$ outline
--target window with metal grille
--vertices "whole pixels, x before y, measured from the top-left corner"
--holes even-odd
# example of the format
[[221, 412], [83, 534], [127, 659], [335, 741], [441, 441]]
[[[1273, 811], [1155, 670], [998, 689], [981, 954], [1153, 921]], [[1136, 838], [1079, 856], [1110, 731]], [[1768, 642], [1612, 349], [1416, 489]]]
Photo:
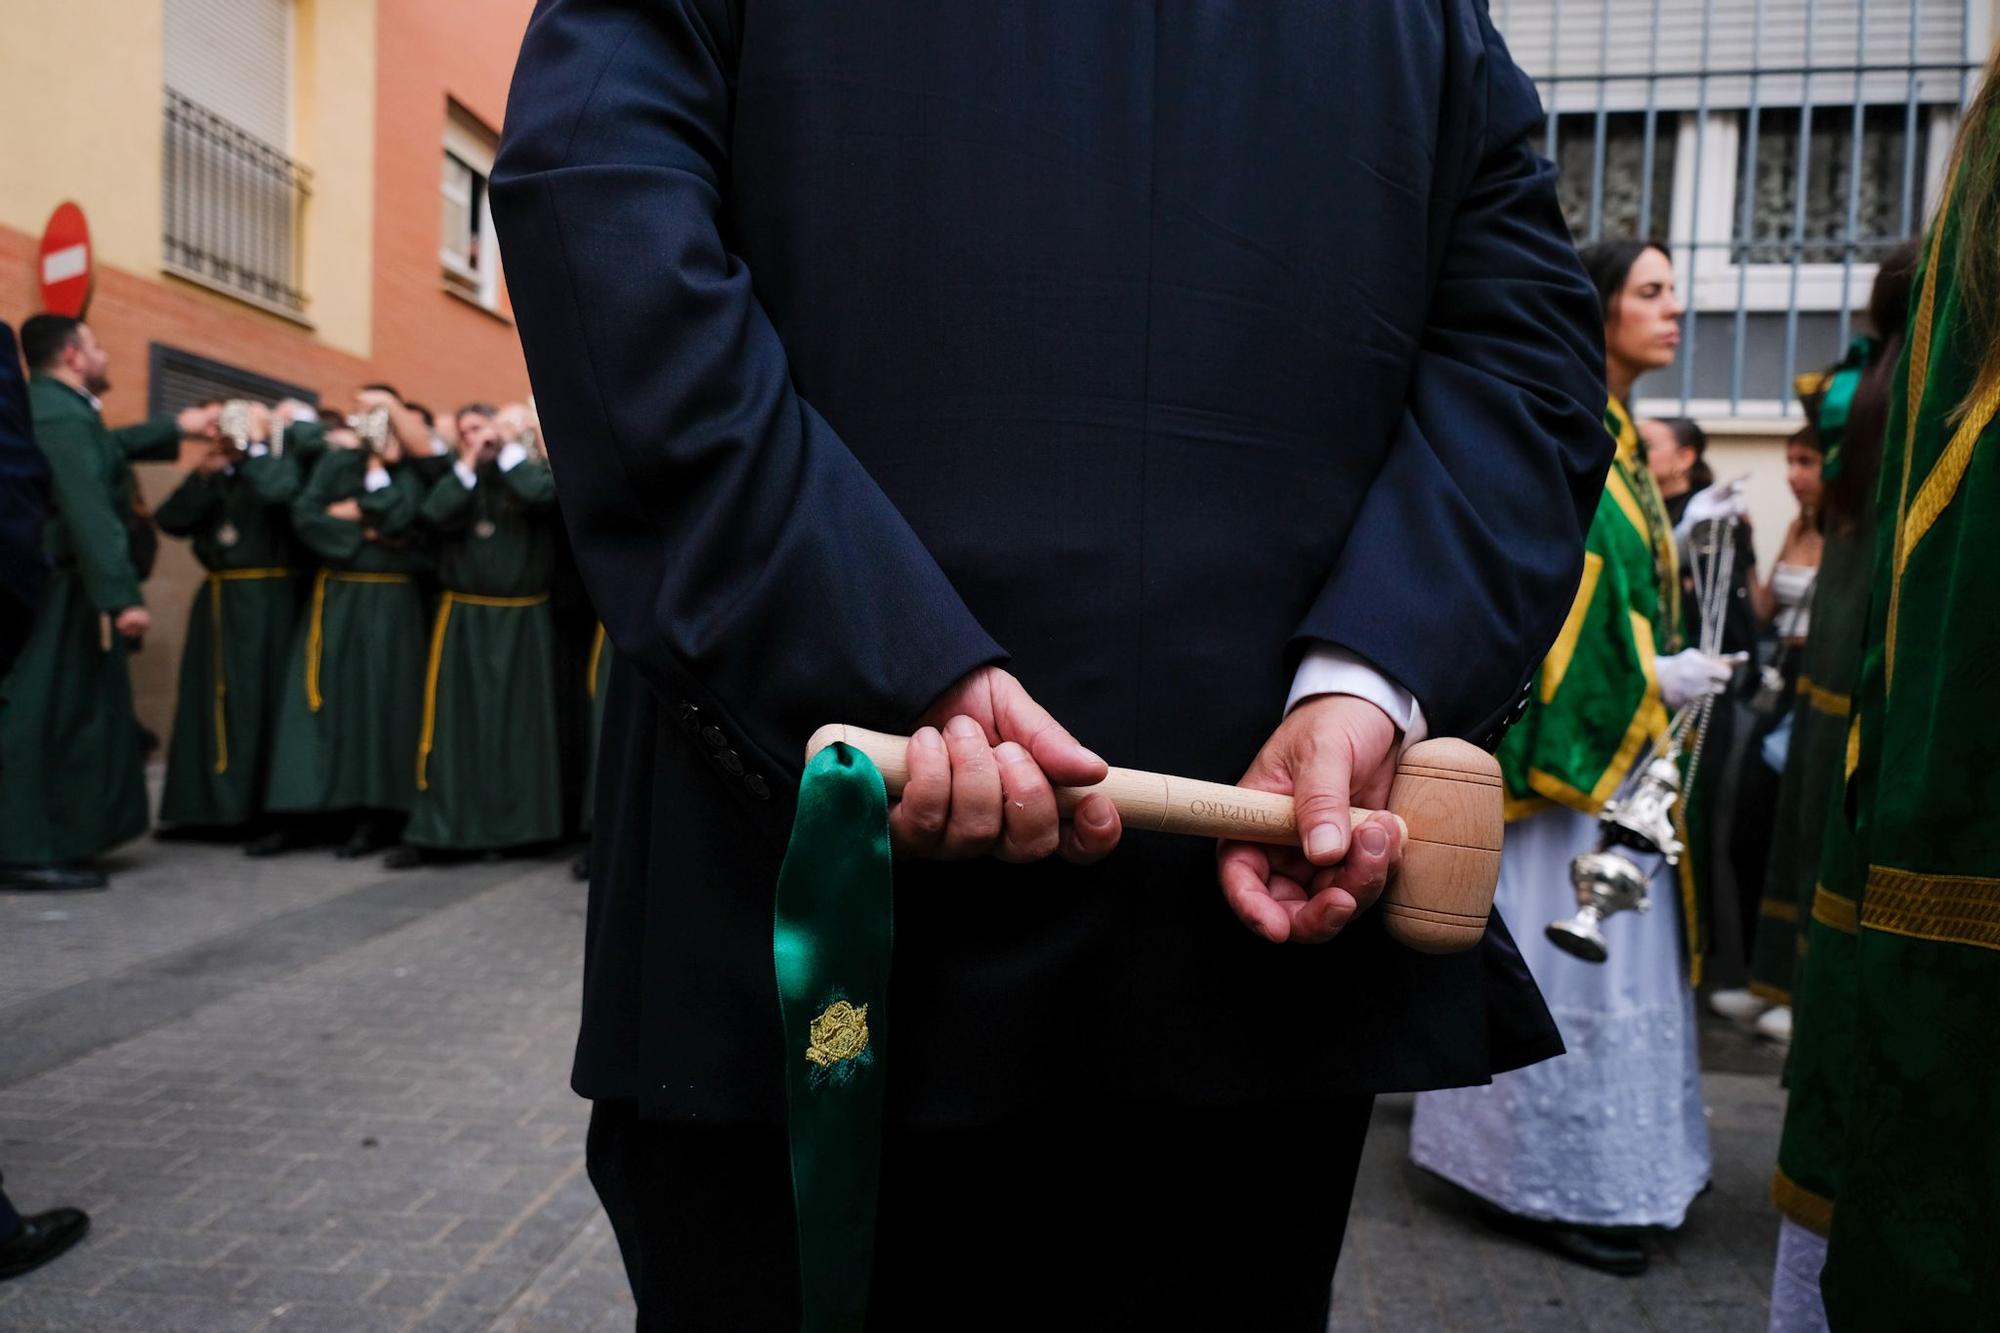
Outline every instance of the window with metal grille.
[[1549, 115], [1541, 131], [1541, 150], [1557, 164], [1564, 213], [1578, 241], [1644, 235], [1667, 242], [1689, 310], [1678, 365], [1641, 383], [1648, 409], [1711, 416], [1781, 416], [1797, 411], [1790, 387], [1797, 373], [1836, 359], [1868, 297], [1879, 258], [1921, 229], [1994, 26], [1996, 0], [1491, 0], [1491, 14], [1519, 65], [1534, 78]]
[[1900, 216], [1901, 189], [1906, 166], [1917, 171], [1914, 194], [1920, 198], [1923, 184], [1917, 144], [1904, 134], [1904, 107], [1879, 105], [1850, 108], [1773, 108], [1759, 113], [1754, 149], [1745, 148], [1749, 199], [1738, 215], [1731, 258], [1738, 263], [1789, 263], [1796, 251], [1803, 263], [1842, 263], [1851, 250], [1857, 259], [1875, 260], [1902, 241], [1908, 229]]
[[1677, 141], [1675, 112], [1662, 113], [1650, 119], [1639, 112], [1617, 112], [1604, 115], [1601, 134], [1596, 116], [1569, 116], [1557, 120], [1554, 159], [1560, 171], [1558, 187], [1565, 217], [1573, 234], [1633, 238], [1665, 237], [1669, 227]]
[[304, 313], [302, 235], [310, 173], [288, 155], [291, 112], [291, 0], [167, 0], [164, 13], [163, 266], [170, 272], [295, 319]]

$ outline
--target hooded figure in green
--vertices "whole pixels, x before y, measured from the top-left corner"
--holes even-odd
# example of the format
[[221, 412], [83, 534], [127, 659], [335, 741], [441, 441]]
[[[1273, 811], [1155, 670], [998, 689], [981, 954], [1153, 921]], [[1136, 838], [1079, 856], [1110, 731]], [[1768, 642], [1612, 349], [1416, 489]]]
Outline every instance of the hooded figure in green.
[[36, 441], [50, 463], [55, 513], [45, 532], [53, 574], [28, 642], [0, 689], [0, 751], [7, 759], [0, 781], [0, 866], [47, 868], [83, 863], [144, 832], [149, 825], [143, 761], [127, 660], [149, 625], [130, 548], [135, 485], [130, 461], [172, 459], [183, 433], [202, 434], [213, 428], [214, 411], [198, 409], [114, 431], [104, 427], [96, 394], [108, 388], [108, 358], [87, 325], [63, 316], [37, 315], [23, 324], [22, 343], [32, 376], [29, 393]]
[[355, 811], [360, 821], [344, 852], [358, 856], [390, 840], [392, 823], [410, 809], [415, 793], [413, 769], [422, 686], [422, 609], [416, 577], [424, 562], [413, 535], [422, 491], [392, 438], [364, 448], [351, 429], [327, 430], [325, 447], [289, 509], [298, 540], [320, 560], [295, 633], [280, 693], [275, 747], [267, 793], [267, 810], [283, 813]]
[[548, 598], [553, 559], [554, 483], [548, 467], [518, 438], [503, 443], [491, 409], [471, 405], [458, 413], [459, 459], [432, 486], [422, 508], [423, 523], [436, 535], [442, 593], [433, 628], [425, 680], [421, 732], [415, 752], [415, 806], [403, 840], [413, 848], [466, 851], [503, 849], [556, 840], [563, 832], [554, 666], [555, 636]]
[[274, 736], [277, 692], [282, 681], [297, 607], [299, 560], [287, 513], [304, 479], [297, 448], [286, 458], [283, 439], [302, 435], [258, 405], [247, 415], [241, 440], [226, 441], [203, 459], [154, 515], [163, 531], [189, 540], [206, 576], [193, 601], [181, 664], [178, 700], [159, 814], [163, 822], [182, 827], [237, 828], [260, 815]]
[[1905, 348], [1896, 366], [1882, 450], [1869, 606], [1838, 789], [1829, 808], [1799, 981], [1787, 1111], [1772, 1195], [1786, 1217], [1773, 1302], [1795, 1302], [1816, 1270], [1830, 1327], [2000, 1330], [2000, 936], [2000, 734], [1991, 693], [2000, 647], [2000, 581], [1994, 577], [2000, 510], [2000, 258], [2000, 61], [1966, 117], [1951, 176], [1924, 248]]

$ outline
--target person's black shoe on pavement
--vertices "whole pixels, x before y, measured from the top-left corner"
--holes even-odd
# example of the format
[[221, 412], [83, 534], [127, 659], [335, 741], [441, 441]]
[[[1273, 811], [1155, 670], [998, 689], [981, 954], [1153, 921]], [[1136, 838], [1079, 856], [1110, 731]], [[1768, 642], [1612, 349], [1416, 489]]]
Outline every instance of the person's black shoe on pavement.
[[1635, 1276], [1647, 1271], [1649, 1257], [1636, 1237], [1624, 1233], [1518, 1216], [1475, 1196], [1470, 1196], [1480, 1219], [1492, 1229], [1526, 1241], [1579, 1264], [1619, 1276]]
[[0, 1191], [0, 1281], [24, 1274], [63, 1254], [85, 1235], [89, 1226], [89, 1217], [80, 1209], [61, 1207], [25, 1217], [18, 1214], [4, 1193]]
[[103, 889], [109, 883], [102, 872], [86, 866], [48, 864], [44, 865], [12, 865], [0, 867], [0, 890], [26, 890], [49, 891]]

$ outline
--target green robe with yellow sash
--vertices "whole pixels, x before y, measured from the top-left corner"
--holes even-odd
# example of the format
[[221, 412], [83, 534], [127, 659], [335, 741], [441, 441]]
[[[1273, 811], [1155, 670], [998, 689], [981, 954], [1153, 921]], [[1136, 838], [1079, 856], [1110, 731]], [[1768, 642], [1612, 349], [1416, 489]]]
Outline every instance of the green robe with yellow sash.
[[144, 762], [130, 683], [127, 640], [114, 634], [106, 647], [104, 619], [143, 602], [131, 557], [127, 524], [136, 491], [130, 461], [175, 457], [180, 433], [170, 417], [118, 430], [107, 429], [91, 400], [58, 380], [38, 375], [31, 381], [29, 395], [36, 440], [50, 464], [55, 508], [44, 534], [54, 572], [22, 653], [0, 687], [0, 864], [34, 865], [82, 862], [145, 832], [148, 822]]
[[436, 537], [442, 592], [430, 639], [421, 731], [414, 755], [415, 803], [404, 841], [432, 849], [491, 850], [554, 841], [564, 830], [555, 684], [555, 633], [548, 599], [553, 560], [554, 482], [547, 466], [511, 456], [479, 467], [469, 488], [454, 469], [434, 481], [421, 516]]
[[[414, 795], [413, 761], [423, 680], [422, 605], [415, 575], [423, 568], [422, 550], [411, 541], [422, 496], [416, 478], [403, 466], [389, 469], [387, 485], [368, 490], [369, 455], [358, 449], [328, 449], [318, 457], [290, 509], [293, 532], [319, 561], [290, 649], [281, 686], [266, 809], [286, 813], [353, 810], [409, 811]], [[325, 509], [347, 498], [358, 502], [360, 521], [334, 517]]]
[[1791, 1218], [1830, 1236], [1822, 1287], [1833, 1328], [2000, 1329], [2000, 817], [2000, 736], [1991, 689], [2000, 655], [2000, 584], [1995, 533], [2000, 531], [2000, 383], [1980, 383], [1954, 272], [1956, 235], [1950, 186], [1917, 279], [1918, 297], [1885, 437], [1868, 626], [1847, 751], [1845, 800], [1831, 814], [1803, 967], [1789, 1102], [1773, 1196]]
[[1810, 633], [1802, 651], [1787, 757], [1776, 803], [1774, 834], [1752, 955], [1751, 990], [1773, 1004], [1795, 1004], [1797, 962], [1804, 951], [1829, 808], [1838, 804], [1842, 786], [1852, 689], [1859, 671], [1873, 554], [1873, 519], [1851, 532], [1828, 532], [1811, 605]]
[[[1558, 804], [1595, 816], [1651, 745], [1665, 737], [1670, 719], [1660, 697], [1654, 659], [1680, 648], [1679, 566], [1672, 527], [1627, 410], [1614, 399], [1607, 406], [1605, 422], [1618, 447], [1586, 539], [1582, 577], [1570, 613], [1533, 681], [1528, 708], [1497, 751], [1507, 789], [1509, 822]], [[1692, 856], [1681, 861], [1686, 948], [1697, 980], [1704, 941], [1691, 876]]]
[[282, 680], [297, 606], [297, 563], [287, 510], [301, 487], [297, 464], [269, 455], [245, 459], [222, 473], [192, 472], [154, 514], [164, 532], [188, 539], [207, 574], [192, 603], [180, 670], [179, 693], [160, 808], [161, 821], [183, 826], [235, 827], [251, 821], [261, 810], [273, 738], [277, 689]]

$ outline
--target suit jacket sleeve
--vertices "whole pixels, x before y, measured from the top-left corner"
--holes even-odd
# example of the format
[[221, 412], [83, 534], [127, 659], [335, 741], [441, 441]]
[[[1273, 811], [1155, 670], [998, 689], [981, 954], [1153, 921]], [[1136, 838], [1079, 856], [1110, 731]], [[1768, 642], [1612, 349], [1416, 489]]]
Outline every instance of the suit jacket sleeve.
[[829, 720], [906, 730], [932, 699], [968, 669], [1003, 658], [914, 533], [829, 424], [793, 390], [786, 353], [720, 223], [728, 168], [735, 35], [725, 0], [543, 0], [530, 24], [514, 80], [492, 193], [515, 309], [576, 557], [610, 636], [675, 711], [693, 706], [773, 771], [797, 776], [807, 735]]
[[1488, 739], [1555, 637], [1577, 586], [1584, 536], [1612, 451], [1603, 423], [1602, 319], [1559, 210], [1553, 166], [1535, 154], [1526, 137], [1542, 115], [1533, 87], [1513, 64], [1479, 6], [1468, 0], [1460, 9], [1434, 203], [1433, 294], [1399, 429], [1334, 569], [1300, 628], [1294, 650], [1323, 639], [1354, 651], [1416, 695], [1433, 733]]

